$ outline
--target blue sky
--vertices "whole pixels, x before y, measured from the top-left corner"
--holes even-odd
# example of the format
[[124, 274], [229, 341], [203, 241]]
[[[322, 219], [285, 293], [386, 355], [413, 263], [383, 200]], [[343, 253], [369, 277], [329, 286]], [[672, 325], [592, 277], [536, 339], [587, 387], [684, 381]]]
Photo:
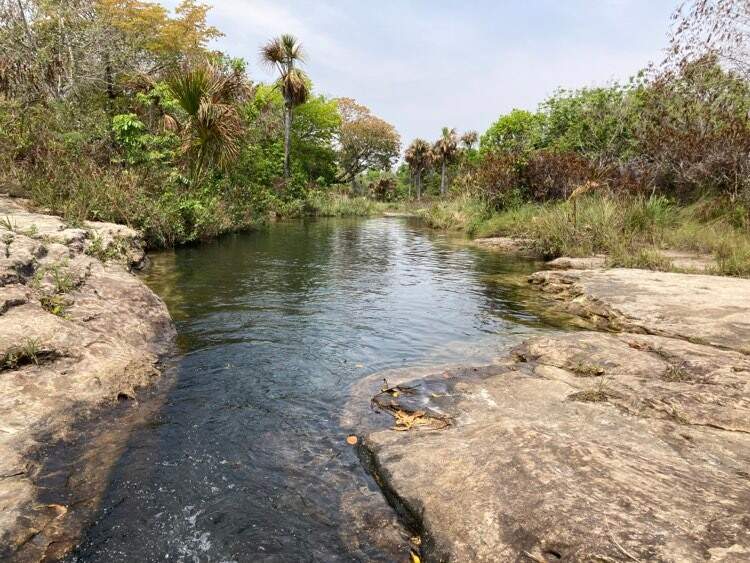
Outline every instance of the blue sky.
[[[258, 47], [270, 37], [289, 31], [301, 39], [309, 55], [306, 69], [321, 94], [353, 97], [399, 128], [405, 144], [417, 136], [434, 139], [443, 125], [482, 132], [501, 114], [515, 107], [531, 109], [558, 87], [572, 88], [626, 79], [649, 62], [662, 60], [672, 13], [679, 1], [675, 0], [519, 0], [462, 2], [435, 0], [373, 0], [368, 2], [351, 0], [286, 1], [262, 0], [203, 0], [214, 6], [208, 19], [226, 34], [215, 43], [219, 49], [247, 59], [251, 76], [255, 81], [272, 79], [272, 75], [258, 63]], [[162, 0], [165, 5], [173, 7], [177, 0]]]

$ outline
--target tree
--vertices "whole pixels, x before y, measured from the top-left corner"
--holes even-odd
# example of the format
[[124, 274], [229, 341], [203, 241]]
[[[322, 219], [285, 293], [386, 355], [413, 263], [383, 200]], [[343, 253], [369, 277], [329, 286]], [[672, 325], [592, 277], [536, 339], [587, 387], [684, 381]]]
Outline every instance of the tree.
[[304, 72], [295, 66], [305, 61], [305, 54], [300, 43], [296, 37], [290, 34], [284, 34], [276, 38], [270, 40], [261, 50], [262, 61], [279, 72], [279, 79], [277, 83], [285, 101], [284, 124], [284, 176], [288, 179], [290, 175], [290, 155], [293, 113], [293, 109], [306, 101], [310, 94], [309, 80]]
[[244, 131], [244, 124], [237, 105], [245, 99], [249, 91], [249, 86], [239, 69], [229, 71], [209, 63], [203, 63], [196, 66], [184, 68], [170, 77], [167, 82], [170, 90], [182, 111], [184, 117], [181, 124], [173, 117], [175, 125], [179, 125], [183, 142], [183, 153], [188, 157], [192, 183], [198, 183], [205, 169], [211, 166], [224, 167], [238, 156], [241, 148], [240, 144]]
[[219, 30], [206, 24], [207, 7], [192, 0], [182, 0], [172, 15], [167, 9], [157, 3], [144, 0], [78, 0], [74, 1], [0, 0], [0, 91], [23, 101], [63, 100], [90, 91], [104, 91], [109, 99], [114, 99], [127, 81], [140, 74], [152, 75], [168, 67], [207, 55], [206, 46], [209, 40], [221, 35]]
[[525, 152], [539, 147], [542, 135], [542, 130], [544, 122], [544, 115], [540, 113], [532, 113], [525, 110], [513, 109], [510, 113], [503, 115], [489, 127], [487, 131], [481, 136], [480, 149], [482, 154], [497, 150], [502, 151]]
[[454, 159], [457, 153], [458, 145], [458, 140], [455, 128], [443, 127], [441, 136], [436, 142], [433, 149], [436, 160], [441, 162], [441, 183], [440, 188], [441, 196], [445, 196], [446, 192], [446, 167], [448, 163]]
[[405, 152], [405, 159], [409, 167], [416, 186], [417, 199], [421, 200], [422, 176], [428, 170], [434, 161], [434, 157], [431, 146], [426, 140], [418, 138], [414, 140]]
[[[254, 87], [252, 96], [243, 108], [247, 130], [240, 157], [232, 167], [231, 174], [233, 183], [265, 189], [278, 184], [277, 179], [283, 176], [283, 137], [285, 102], [280, 90], [272, 85], [260, 84]], [[290, 182], [284, 191], [284, 197], [292, 197], [305, 185], [315, 182], [321, 185], [329, 185], [335, 182], [338, 173], [335, 141], [339, 133], [340, 117], [335, 99], [312, 95], [307, 101], [294, 109], [291, 139], [290, 169], [291, 178], [299, 180]]]
[[474, 145], [476, 145], [479, 137], [477, 131], [466, 131], [461, 137], [460, 141], [462, 145], [465, 150], [469, 151], [473, 150]]
[[670, 40], [670, 55], [666, 62], [680, 66], [699, 60], [710, 54], [717, 56], [724, 66], [742, 74], [746, 79], [750, 77], [750, 2], [746, 0], [687, 0], [682, 2], [672, 17], [674, 24]]
[[337, 181], [355, 183], [357, 175], [367, 170], [389, 170], [397, 159], [400, 152], [400, 136], [392, 125], [371, 113], [370, 109], [349, 98], [339, 98], [337, 102], [341, 119], [341, 128], [338, 140], [338, 155], [341, 172]]

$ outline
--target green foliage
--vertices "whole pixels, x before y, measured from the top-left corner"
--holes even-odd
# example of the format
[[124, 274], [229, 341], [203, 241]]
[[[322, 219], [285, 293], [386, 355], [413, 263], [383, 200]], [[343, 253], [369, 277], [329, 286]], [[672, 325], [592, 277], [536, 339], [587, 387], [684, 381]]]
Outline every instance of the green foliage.
[[294, 120], [292, 124], [292, 141], [291, 156], [293, 166], [307, 178], [325, 186], [332, 184], [336, 181], [337, 168], [336, 160], [337, 156], [333, 145], [341, 124], [341, 118], [339, 114], [336, 101], [320, 96], [310, 98], [304, 103], [296, 107], [294, 111]]
[[661, 253], [658, 249], [652, 248], [640, 248], [635, 250], [628, 245], [623, 245], [613, 248], [607, 258], [607, 265], [613, 267], [634, 268], [661, 271], [670, 271], [672, 268], [672, 261]]
[[431, 227], [439, 229], [458, 230], [463, 230], [470, 234], [475, 233], [482, 221], [486, 220], [492, 212], [484, 202], [467, 196], [460, 196], [449, 200], [436, 201], [419, 212], [419, 216]]
[[[175, 157], [177, 146], [177, 139], [175, 135], [168, 133], [159, 135], [151, 133], [143, 122], [133, 113], [115, 115], [112, 119], [112, 129], [115, 141], [122, 147], [124, 155], [123, 161], [129, 165], [147, 164], [171, 161]], [[120, 162], [119, 158], [115, 157], [113, 162]]]
[[492, 151], [519, 152], [524, 152], [542, 147], [543, 128], [547, 116], [543, 113], [534, 113], [514, 108], [509, 114], [501, 116], [481, 137], [480, 144], [480, 151], [485, 154]]
[[618, 159], [631, 153], [634, 140], [633, 130], [638, 108], [637, 100], [641, 90], [631, 85], [624, 87], [616, 84], [609, 87], [597, 88], [586, 88], [574, 91], [561, 90], [541, 104], [537, 120], [542, 126], [531, 134], [537, 145], [533, 148], [549, 148], [564, 152], [575, 152], [594, 159], [605, 157]]
[[643, 74], [626, 84], [559, 92], [543, 102], [536, 113], [514, 110], [494, 123], [482, 137], [481, 156], [475, 167], [476, 193], [500, 210], [520, 193], [523, 198], [539, 201], [567, 198], [576, 188], [592, 183], [603, 189], [619, 193], [655, 193], [684, 204], [706, 194], [723, 195], [736, 202], [750, 202], [750, 161], [745, 157], [750, 151], [750, 86], [743, 78], [723, 70], [710, 55], [681, 65], [677, 69], [650, 75]]
[[189, 177], [193, 183], [199, 183], [206, 168], [225, 168], [239, 156], [245, 129], [239, 105], [249, 93], [249, 86], [244, 75], [235, 72], [212, 63], [205, 62], [198, 65], [184, 67], [170, 76], [167, 82], [171, 93], [182, 111], [182, 115], [170, 116], [178, 123], [182, 117], [181, 127], [183, 153], [188, 158]]

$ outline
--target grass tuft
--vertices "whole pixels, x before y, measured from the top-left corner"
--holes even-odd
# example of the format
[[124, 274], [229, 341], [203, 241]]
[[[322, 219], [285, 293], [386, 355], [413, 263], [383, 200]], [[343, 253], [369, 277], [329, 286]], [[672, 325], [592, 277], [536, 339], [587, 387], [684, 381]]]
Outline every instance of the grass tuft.
[[21, 345], [8, 350], [0, 362], [0, 369], [5, 370], [10, 370], [15, 369], [23, 365], [31, 364], [38, 365], [42, 349], [38, 339], [32, 338], [26, 338]]

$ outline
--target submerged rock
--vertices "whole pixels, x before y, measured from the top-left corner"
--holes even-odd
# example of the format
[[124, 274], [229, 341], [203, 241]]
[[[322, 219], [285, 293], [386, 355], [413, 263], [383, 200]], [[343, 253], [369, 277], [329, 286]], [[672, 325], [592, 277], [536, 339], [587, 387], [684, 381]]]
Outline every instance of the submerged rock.
[[[404, 408], [438, 413], [452, 422], [441, 429], [417, 425], [407, 431], [375, 430], [363, 437], [362, 456], [402, 519], [421, 535], [424, 561], [746, 561], [750, 559], [750, 422], [750, 281], [630, 270], [539, 272], [532, 280], [566, 308], [603, 328], [636, 331], [623, 333], [578, 332], [530, 340], [492, 366], [451, 370], [400, 384], [414, 390], [404, 397]], [[398, 398], [390, 398], [388, 408], [398, 409]]]
[[70, 435], [74, 424], [87, 418], [105, 404], [133, 396], [136, 389], [149, 384], [158, 373], [156, 366], [159, 355], [168, 349], [175, 333], [165, 304], [128, 270], [142, 262], [144, 254], [138, 233], [126, 227], [104, 223], [87, 222], [82, 228], [69, 228], [60, 218], [30, 211], [10, 198], [0, 197], [0, 217], [5, 218], [0, 228], [0, 432], [0, 559], [37, 560], [57, 551], [51, 547], [63, 527], [60, 522], [69, 516], [69, 507], [39, 503], [35, 479], [38, 469], [34, 452]]

